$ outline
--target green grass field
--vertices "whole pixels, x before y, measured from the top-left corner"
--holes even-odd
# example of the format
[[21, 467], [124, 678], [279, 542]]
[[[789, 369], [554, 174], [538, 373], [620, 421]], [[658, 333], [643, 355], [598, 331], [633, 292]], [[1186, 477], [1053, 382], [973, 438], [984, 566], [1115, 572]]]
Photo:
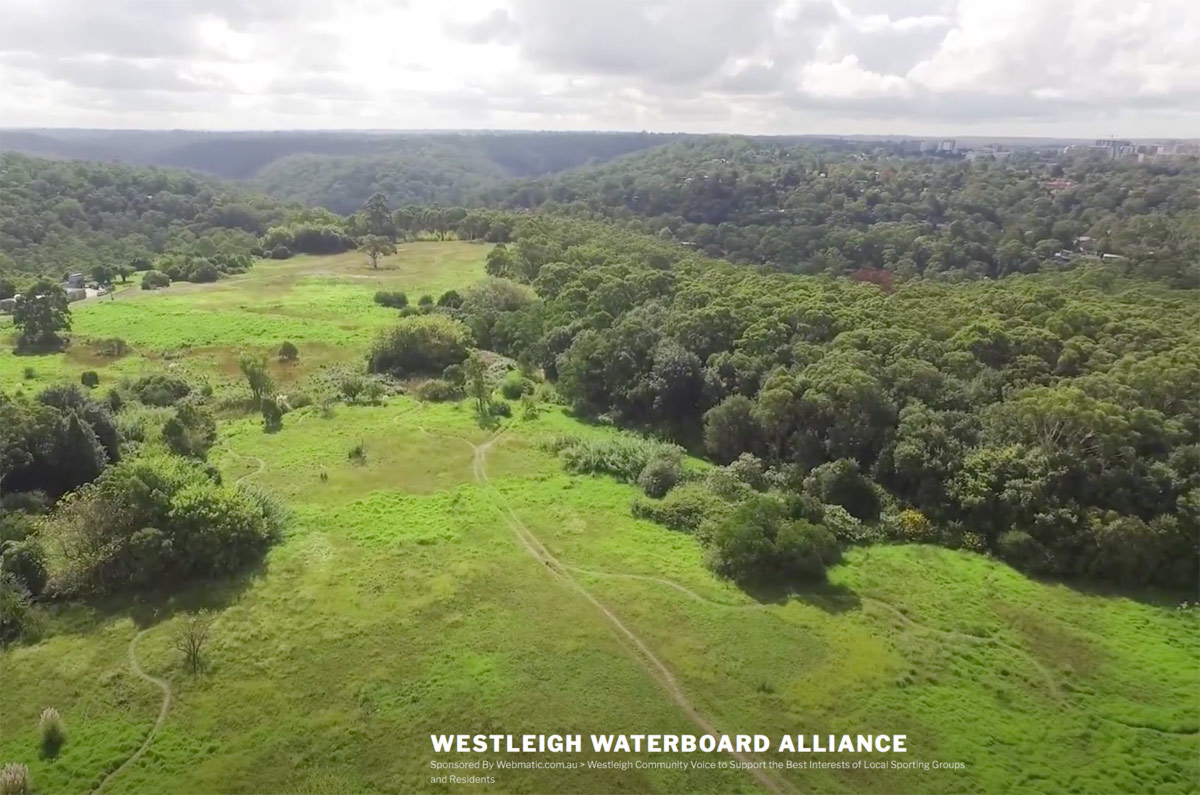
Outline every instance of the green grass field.
[[[174, 691], [170, 711], [144, 756], [109, 781], [104, 792], [724, 792], [761, 791], [766, 784], [745, 771], [501, 771], [490, 788], [429, 783], [429, 733], [700, 733], [698, 719], [730, 734], [907, 733], [909, 761], [962, 762], [966, 770], [803, 770], [768, 774], [775, 789], [803, 792], [1195, 792], [1200, 774], [1200, 626], [1194, 613], [1140, 599], [1033, 581], [983, 556], [924, 546], [853, 548], [823, 589], [779, 603], [757, 601], [709, 573], [695, 539], [631, 517], [629, 506], [639, 490], [604, 478], [567, 475], [538, 442], [551, 434], [617, 432], [580, 424], [556, 409], [485, 432], [465, 405], [428, 404], [394, 396], [383, 406], [339, 406], [330, 418], [311, 408], [287, 414], [282, 432], [265, 434], [257, 417], [231, 417], [221, 423], [222, 441], [209, 457], [229, 479], [244, 478], [280, 493], [293, 509], [291, 529], [260, 570], [238, 581], [186, 591], [167, 604], [122, 601], [58, 607], [44, 640], [2, 653], [0, 760], [28, 763], [38, 792], [89, 792], [140, 746], [159, 713], [161, 692], [132, 672], [127, 652], [138, 631], [137, 660]], [[378, 286], [433, 294], [480, 278], [486, 248], [450, 243], [407, 246], [377, 274], [350, 256], [262, 264], [243, 278], [77, 307], [75, 331], [80, 337], [121, 335], [135, 347], [127, 359], [97, 367], [105, 379], [174, 362], [226, 384], [220, 363], [243, 347], [271, 348], [287, 337], [302, 344], [301, 383], [326, 365], [356, 361], [370, 333], [395, 315], [370, 301]], [[177, 612], [199, 606], [218, 609], [206, 673], [190, 676], [169, 644]], [[38, 384], [87, 368], [71, 355], [17, 358], [5, 352], [0, 367], [7, 389], [31, 359]], [[64, 715], [70, 738], [57, 759], [39, 758], [36, 731], [40, 710], [52, 704]], [[355, 464], [346, 452], [361, 441], [366, 460]]]

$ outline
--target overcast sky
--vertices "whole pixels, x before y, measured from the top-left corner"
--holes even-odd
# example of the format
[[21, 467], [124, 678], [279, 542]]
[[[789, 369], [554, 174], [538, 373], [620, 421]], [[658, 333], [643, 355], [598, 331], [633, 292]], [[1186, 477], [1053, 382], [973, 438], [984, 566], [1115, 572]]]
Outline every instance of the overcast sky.
[[607, 129], [749, 133], [857, 133], [1200, 137], [1200, 0], [419, 0], [0, 0], [0, 125], [210, 129], [395, 128]]

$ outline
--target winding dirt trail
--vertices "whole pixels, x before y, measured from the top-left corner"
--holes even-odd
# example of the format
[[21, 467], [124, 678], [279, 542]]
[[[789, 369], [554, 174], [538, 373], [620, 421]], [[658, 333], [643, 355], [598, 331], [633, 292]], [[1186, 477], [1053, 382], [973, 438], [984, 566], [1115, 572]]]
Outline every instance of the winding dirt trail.
[[255, 471], [242, 475], [235, 479], [234, 484], [240, 484], [249, 479], [261, 475], [267, 470], [268, 466], [264, 459], [259, 457], [240, 453], [235, 450], [226, 442], [223, 445], [224, 449], [237, 459], [254, 461], [256, 465]]
[[[540, 540], [491, 487], [486, 467], [486, 454], [507, 430], [506, 426], [482, 444], [476, 445], [460, 437], [433, 434], [421, 426], [416, 427], [426, 435], [465, 443], [473, 449], [472, 467], [474, 479], [481, 485], [488, 486], [493, 495], [493, 505], [505, 520], [510, 530], [530, 555], [545, 565], [551, 576], [565, 584], [594, 606], [634, 653], [634, 657], [668, 695], [676, 705], [703, 733], [719, 737], [725, 735], [700, 713], [679, 684], [675, 676], [640, 637], [635, 633], [613, 612], [571, 575], [572, 568], [565, 565], [546, 549]], [[760, 763], [743, 753], [731, 750], [730, 754], [766, 790], [777, 793], [789, 792], [791, 787], [755, 765]], [[703, 597], [667, 580], [658, 580], [704, 601]]]
[[136, 644], [150, 629], [144, 629], [135, 635], [128, 646], [128, 658], [131, 669], [137, 677], [154, 685], [162, 691], [163, 697], [158, 716], [140, 747], [118, 767], [109, 773], [92, 792], [99, 793], [117, 776], [137, 761], [148, 749], [159, 730], [166, 720], [173, 698], [173, 691], [166, 681], [149, 675], [141, 668], [136, 656]]

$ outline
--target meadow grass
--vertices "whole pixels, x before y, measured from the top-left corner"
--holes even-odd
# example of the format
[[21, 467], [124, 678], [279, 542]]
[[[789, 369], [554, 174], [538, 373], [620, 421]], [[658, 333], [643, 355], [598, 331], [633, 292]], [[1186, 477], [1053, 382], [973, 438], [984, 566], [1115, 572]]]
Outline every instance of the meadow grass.
[[[638, 489], [606, 477], [568, 474], [543, 442], [564, 434], [603, 441], [621, 432], [580, 423], [553, 406], [534, 419], [509, 419], [501, 435], [480, 428], [467, 404], [424, 404], [396, 395], [379, 406], [337, 406], [331, 417], [311, 407], [285, 415], [283, 430], [267, 435], [256, 417], [230, 414], [210, 458], [227, 479], [259, 484], [287, 499], [293, 521], [260, 570], [239, 579], [185, 590], [168, 601], [120, 600], [54, 607], [42, 640], [1, 653], [0, 762], [26, 763], [39, 792], [89, 791], [138, 747], [158, 712], [159, 692], [131, 674], [126, 653], [134, 633], [148, 628], [136, 650], [143, 669], [173, 685], [175, 703], [146, 755], [108, 784], [105, 792], [750, 792], [761, 788], [742, 770], [501, 771], [490, 788], [431, 783], [429, 733], [692, 733], [699, 731], [599, 610], [565, 579], [569, 576], [624, 623], [671, 672], [692, 705], [722, 731], [766, 734], [903, 733], [909, 737], [905, 761], [962, 762], [966, 770], [792, 770], [778, 774], [785, 786], [802, 792], [1194, 792], [1200, 772], [1200, 633], [1196, 613], [1157, 603], [1148, 594], [1114, 595], [1032, 580], [982, 555], [917, 545], [852, 548], [822, 588], [796, 594], [748, 594], [711, 574], [696, 539], [631, 516]], [[346, 293], [345, 338], [325, 340], [297, 334], [302, 364], [294, 380], [301, 389], [325, 367], [356, 361], [370, 330], [395, 314], [369, 302], [375, 281], [357, 286], [360, 266], [347, 256], [262, 265], [246, 281], [130, 299], [126, 311], [150, 323], [159, 305], [195, 306], [217, 340], [231, 340], [251, 326], [223, 327], [228, 318], [262, 314], [237, 307], [319, 303]], [[125, 360], [96, 366], [104, 380], [170, 362], [213, 378], [220, 390], [235, 389], [220, 363], [244, 340], [179, 351], [185, 332], [163, 325]], [[204, 605], [217, 612], [204, 674], [191, 676], [170, 641], [178, 614]], [[482, 273], [480, 248], [445, 243], [444, 274], [431, 262], [422, 280], [460, 288]], [[50, 705], [61, 712], [71, 737], [56, 759], [39, 756], [38, 717]], [[566, 571], [557, 571], [525, 550], [518, 527], [534, 534]], [[37, 382], [78, 365], [44, 356]], [[76, 312], [79, 328], [102, 328], [97, 304]], [[283, 296], [250, 298], [260, 281], [277, 277]], [[275, 345], [288, 335], [264, 332], [255, 345]], [[347, 452], [361, 442], [366, 455], [353, 461]], [[294, 280], [266, 270], [290, 267]]]

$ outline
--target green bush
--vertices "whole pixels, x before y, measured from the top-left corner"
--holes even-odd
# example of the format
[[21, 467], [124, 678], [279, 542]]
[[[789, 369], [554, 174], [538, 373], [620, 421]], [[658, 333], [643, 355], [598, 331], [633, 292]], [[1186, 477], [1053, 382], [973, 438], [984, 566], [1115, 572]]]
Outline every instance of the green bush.
[[656, 457], [673, 455], [682, 457], [682, 450], [675, 446], [629, 436], [620, 436], [605, 440], [583, 439], [571, 437], [559, 437], [548, 442], [546, 448], [557, 454], [567, 470], [579, 474], [585, 473], [610, 475], [624, 482], [636, 482], [648, 463]]
[[55, 756], [67, 739], [65, 724], [57, 709], [48, 707], [43, 710], [39, 722], [39, 731], [43, 753], [49, 757]]
[[857, 462], [847, 459], [841, 459], [816, 467], [806, 478], [803, 485], [804, 493], [820, 503], [838, 505], [846, 509], [850, 514], [863, 521], [874, 521], [879, 515], [881, 507], [878, 495], [873, 484], [861, 474]]
[[217, 426], [212, 414], [205, 408], [192, 402], [183, 401], [179, 403], [173, 416], [164, 424], [162, 432], [163, 439], [169, 449], [178, 455], [204, 460], [217, 438]]
[[47, 573], [45, 553], [37, 536], [32, 534], [20, 539], [9, 539], [0, 544], [0, 570], [12, 575], [31, 596], [39, 596], [44, 589], [47, 581]]
[[840, 549], [834, 536], [825, 527], [802, 520], [789, 519], [781, 503], [772, 497], [754, 496], [742, 503], [726, 518], [714, 526], [708, 554], [708, 564], [717, 574], [740, 583], [770, 582], [823, 581], [826, 567], [840, 560]]
[[158, 289], [168, 287], [171, 283], [171, 279], [166, 274], [156, 270], [149, 270], [143, 274], [141, 282], [141, 289], [146, 290]]
[[131, 388], [134, 395], [144, 404], [154, 406], [171, 406], [191, 393], [191, 386], [181, 378], [160, 373], [156, 373], [139, 378]]
[[299, 359], [299, 351], [296, 345], [289, 341], [285, 341], [281, 345], [278, 351], [277, 356], [280, 361], [291, 362]]
[[430, 379], [420, 383], [414, 390], [415, 395], [419, 400], [427, 402], [438, 402], [454, 400], [462, 396], [461, 389], [448, 381], [440, 379]]
[[489, 412], [492, 416], [508, 418], [512, 417], [512, 411], [511, 404], [505, 401], [502, 400], [489, 403]]
[[1004, 532], [997, 541], [997, 551], [1000, 557], [1011, 565], [1019, 569], [1034, 573], [1044, 572], [1048, 567], [1048, 553], [1044, 546], [1028, 533], [1024, 531], [1014, 529]]
[[291, 250], [285, 245], [283, 243], [279, 243], [272, 248], [269, 253], [271, 258], [277, 260], [289, 259], [292, 255]]
[[268, 397], [262, 400], [260, 404], [260, 409], [263, 419], [264, 430], [270, 433], [276, 432], [282, 428], [283, 409], [277, 400]]
[[382, 306], [398, 309], [404, 309], [408, 304], [408, 299], [406, 293], [399, 291], [377, 291], [374, 295], [374, 302]]
[[638, 476], [638, 483], [646, 495], [653, 498], [662, 498], [678, 483], [682, 475], [680, 456], [676, 454], [660, 454], [649, 460]]
[[451, 289], [442, 294], [437, 301], [437, 306], [452, 309], [461, 307], [463, 303], [463, 297], [455, 290]]
[[680, 532], [697, 533], [706, 521], [719, 521], [733, 510], [733, 505], [710, 491], [705, 484], [694, 483], [683, 485], [673, 489], [660, 500], [640, 498], [633, 503], [632, 511], [635, 516], [653, 521]]
[[229, 575], [260, 559], [282, 530], [278, 515], [266, 511], [258, 500], [241, 487], [220, 484], [210, 470], [195, 461], [163, 454], [127, 459], [105, 470], [100, 478], [62, 499], [42, 528], [47, 544], [60, 551], [51, 564], [50, 589], [67, 596], [93, 596], [133, 589], [177, 586], [190, 580]]
[[33, 615], [30, 593], [16, 577], [7, 571], [0, 570], [0, 646], [16, 641], [27, 634], [31, 627]]
[[91, 346], [97, 355], [112, 358], [123, 356], [128, 352], [128, 346], [125, 340], [121, 338], [114, 337], [99, 340], [92, 342]]
[[500, 388], [502, 394], [506, 399], [513, 400], [517, 400], [527, 394], [531, 394], [534, 389], [534, 385], [532, 381], [524, 377], [518, 370], [512, 370], [506, 375], [501, 383]]
[[374, 373], [385, 373], [400, 377], [416, 375], [438, 375], [451, 365], [460, 364], [466, 359], [469, 351], [469, 332], [464, 325], [441, 314], [403, 318], [396, 325], [382, 333], [375, 341], [369, 354], [369, 370]]
[[98, 386], [100, 382], [99, 374], [92, 370], [82, 372], [80, 377], [80, 381], [82, 385], [88, 388], [94, 388]]

